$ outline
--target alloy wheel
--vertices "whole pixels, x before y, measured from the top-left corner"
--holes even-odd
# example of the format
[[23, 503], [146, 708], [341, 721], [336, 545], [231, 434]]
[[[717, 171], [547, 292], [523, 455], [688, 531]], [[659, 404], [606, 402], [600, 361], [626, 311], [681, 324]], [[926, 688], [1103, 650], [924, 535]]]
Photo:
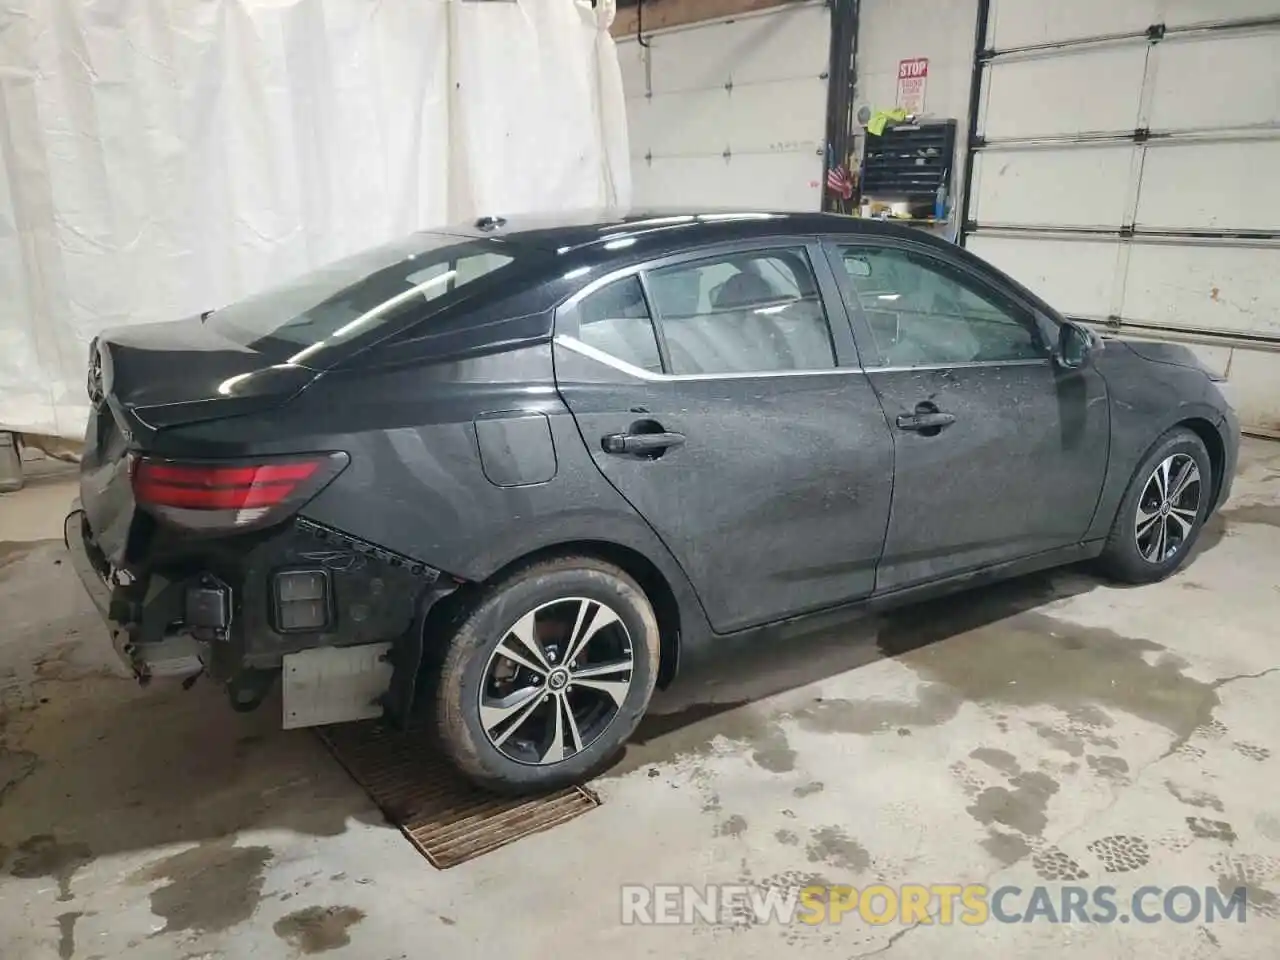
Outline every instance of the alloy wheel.
[[1181, 550], [1193, 532], [1199, 513], [1202, 486], [1200, 470], [1194, 458], [1184, 453], [1175, 453], [1163, 460], [1148, 478], [1138, 502], [1135, 520], [1135, 537], [1139, 552], [1146, 561], [1153, 564], [1162, 564]]
[[634, 674], [633, 643], [617, 611], [599, 601], [574, 596], [544, 604], [521, 617], [507, 631], [489, 657], [482, 677], [479, 707], [480, 724], [491, 745], [512, 761], [533, 765], [548, 765], [561, 762], [589, 748], [605, 731], [627, 699]]

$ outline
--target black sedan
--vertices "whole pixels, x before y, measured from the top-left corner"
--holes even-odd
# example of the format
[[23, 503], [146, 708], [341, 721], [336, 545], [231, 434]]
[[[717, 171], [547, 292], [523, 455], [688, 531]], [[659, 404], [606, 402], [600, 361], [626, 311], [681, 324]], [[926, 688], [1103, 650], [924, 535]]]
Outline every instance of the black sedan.
[[118, 653], [137, 677], [210, 675], [240, 710], [256, 707], [281, 675], [286, 727], [430, 712], [452, 761], [477, 781], [503, 791], [537, 790], [582, 780], [609, 762], [686, 651], [715, 639], [843, 605], [895, 603], [979, 582], [1089, 558], [1126, 583], [1158, 581], [1184, 564], [1206, 519], [1227, 497], [1237, 455], [1239, 423], [1209, 373], [1184, 347], [1101, 338], [1062, 317], [1024, 287], [958, 247], [895, 225], [815, 214], [680, 212], [521, 222], [499, 218], [408, 236], [201, 317], [104, 333], [91, 346], [88, 387], [92, 403], [80, 489], [65, 530], [76, 566], [109, 625]]

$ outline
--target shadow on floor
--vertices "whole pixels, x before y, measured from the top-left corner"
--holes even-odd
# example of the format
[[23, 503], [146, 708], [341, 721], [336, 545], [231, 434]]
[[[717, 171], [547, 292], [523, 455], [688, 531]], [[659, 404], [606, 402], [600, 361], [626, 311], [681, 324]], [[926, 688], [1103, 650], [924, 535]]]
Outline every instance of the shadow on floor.
[[281, 731], [279, 700], [268, 700], [256, 714], [233, 714], [220, 690], [208, 685], [184, 691], [173, 681], [157, 681], [145, 690], [107, 670], [66, 671], [55, 657], [36, 662], [36, 676], [22, 703], [11, 686], [0, 710], [0, 862], [13, 876], [56, 876], [69, 865], [83, 864], [102, 856], [193, 842], [219, 841], [247, 830], [280, 829], [319, 837], [343, 834], [352, 819], [381, 826], [386, 821], [309, 731]]
[[[188, 692], [167, 681], [143, 689], [103, 668], [85, 670], [76, 651], [86, 644], [106, 643], [90, 617], [85, 636], [47, 648], [25, 688], [0, 674], [0, 785], [0, 865], [35, 842], [47, 863], [58, 864], [58, 849], [73, 859], [230, 837], [247, 830], [276, 828], [319, 837], [344, 833], [351, 819], [386, 826], [383, 816], [308, 731], [281, 731], [278, 694], [250, 715], [231, 713], [220, 689], [204, 681]], [[1089, 592], [1100, 582], [1085, 570], [1069, 568], [985, 586], [885, 614], [841, 613], [765, 630], [748, 637], [720, 640], [688, 657], [673, 688], [661, 693], [611, 772], [620, 773], [665, 755], [690, 738], [687, 729], [704, 721], [754, 702], [1029, 613], [1048, 602]], [[1212, 551], [1229, 531], [1229, 519], [1214, 517], [1194, 550]], [[704, 736], [715, 738], [717, 723], [710, 723]]]
[[[759, 700], [802, 687], [887, 658], [899, 657], [912, 651], [1032, 611], [1046, 603], [1087, 592], [1098, 585], [1099, 580], [1074, 568], [1032, 575], [971, 590], [882, 614], [855, 612], [831, 615], [808, 623], [765, 630], [750, 637], [717, 640], [681, 666], [681, 674], [668, 690], [661, 692], [612, 771], [618, 774], [647, 761], [656, 743], [695, 724]], [[715, 737], [714, 723], [708, 727], [708, 736]]]

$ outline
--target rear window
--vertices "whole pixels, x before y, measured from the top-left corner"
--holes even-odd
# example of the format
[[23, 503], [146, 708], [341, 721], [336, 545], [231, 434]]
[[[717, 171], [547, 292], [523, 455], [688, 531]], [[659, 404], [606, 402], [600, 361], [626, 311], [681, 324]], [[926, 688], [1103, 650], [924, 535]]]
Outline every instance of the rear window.
[[303, 364], [322, 348], [335, 346], [389, 325], [409, 322], [429, 315], [427, 304], [439, 309], [471, 292], [458, 293], [469, 285], [536, 257], [536, 252], [515, 247], [496, 239], [465, 239], [441, 234], [421, 233], [356, 254], [211, 313], [206, 322], [233, 341], [255, 349], [290, 352], [289, 362]]

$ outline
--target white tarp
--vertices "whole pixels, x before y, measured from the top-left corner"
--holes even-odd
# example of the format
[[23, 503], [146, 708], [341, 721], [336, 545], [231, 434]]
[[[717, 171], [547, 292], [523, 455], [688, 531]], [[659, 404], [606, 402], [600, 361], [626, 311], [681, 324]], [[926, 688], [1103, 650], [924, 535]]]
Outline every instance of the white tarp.
[[79, 438], [87, 415], [84, 380], [88, 341], [104, 327], [183, 317], [216, 307], [337, 257], [420, 228], [479, 215], [628, 204], [630, 181], [621, 77], [609, 29], [614, 3], [563, 0], [0, 0], [0, 429]]

